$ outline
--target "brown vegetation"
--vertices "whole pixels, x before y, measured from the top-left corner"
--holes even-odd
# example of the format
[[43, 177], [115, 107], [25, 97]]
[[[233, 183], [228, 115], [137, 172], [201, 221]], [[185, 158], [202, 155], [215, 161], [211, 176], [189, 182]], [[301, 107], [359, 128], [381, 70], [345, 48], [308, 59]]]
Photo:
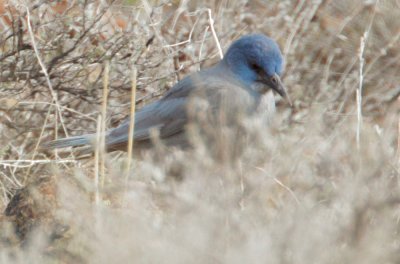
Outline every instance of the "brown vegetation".
[[[237, 263], [399, 263], [399, 151], [400, 39], [399, 2], [392, 0], [370, 1], [265, 1], [261, 0], [241, 1], [218, 0], [195, 1], [38, 1], [24, 7], [25, 0], [0, 1], [0, 19], [2, 23], [0, 38], [0, 207], [5, 213], [1, 216], [0, 259], [6, 263], [56, 261], [68, 263]], [[104, 166], [91, 159], [77, 160], [75, 151], [45, 152], [38, 147], [42, 141], [96, 131], [97, 118], [101, 112], [105, 74], [108, 79], [107, 126], [115, 126], [129, 114], [132, 71], [133, 66], [138, 70], [136, 103], [139, 107], [160, 96], [183, 76], [218, 61], [218, 49], [211, 32], [213, 26], [223, 49], [242, 34], [260, 31], [278, 40], [286, 59], [284, 81], [294, 102], [293, 109], [278, 101], [277, 115], [271, 127], [265, 127], [261, 117], [246, 121], [246, 139], [240, 141], [240, 152], [228, 161], [212, 159], [201, 139], [191, 152], [158, 149], [135, 161], [130, 172], [126, 173], [126, 154], [116, 153], [107, 156]], [[109, 75], [104, 73], [107, 63], [110, 67]], [[211, 9], [212, 26], [207, 8]], [[357, 89], [361, 95], [356, 101]]]

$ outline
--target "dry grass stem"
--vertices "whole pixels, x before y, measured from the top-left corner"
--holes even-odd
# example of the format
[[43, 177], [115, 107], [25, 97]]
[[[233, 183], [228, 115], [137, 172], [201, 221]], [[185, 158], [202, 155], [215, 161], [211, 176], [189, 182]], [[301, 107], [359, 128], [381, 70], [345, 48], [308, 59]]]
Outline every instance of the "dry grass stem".
[[102, 100], [101, 117], [101, 129], [97, 132], [100, 133], [100, 136], [100, 171], [101, 178], [100, 181], [101, 186], [103, 189], [106, 178], [106, 173], [105, 169], [106, 163], [106, 140], [107, 118], [107, 109], [109, 89], [109, 73], [110, 75], [109, 68], [109, 63], [110, 62], [106, 61], [104, 69], [103, 92]]
[[136, 105], [136, 93], [137, 75], [137, 71], [135, 67], [133, 67], [132, 72], [132, 80], [131, 97], [130, 118], [129, 132], [128, 143], [128, 154], [127, 158], [126, 179], [126, 183], [128, 182], [129, 176], [131, 172], [131, 164], [133, 156], [134, 136], [135, 113]]

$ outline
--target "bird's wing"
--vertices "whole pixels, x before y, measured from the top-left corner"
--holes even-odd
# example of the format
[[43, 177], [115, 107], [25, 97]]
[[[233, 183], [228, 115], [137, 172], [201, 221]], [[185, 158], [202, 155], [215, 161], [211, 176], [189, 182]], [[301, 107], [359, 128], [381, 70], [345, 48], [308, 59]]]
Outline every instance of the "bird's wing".
[[[241, 110], [246, 109], [249, 105], [254, 107], [254, 103], [249, 93], [240, 83], [226, 75], [225, 73], [212, 68], [189, 76], [177, 83], [171, 90], [167, 92], [163, 98], [148, 105], [136, 112], [135, 119], [134, 141], [138, 142], [150, 140], [154, 129], [158, 130], [160, 139], [165, 139], [179, 133], [183, 132], [188, 121], [188, 104], [192, 105], [189, 108], [196, 112], [205, 110], [192, 106], [193, 100], [203, 99], [207, 102], [209, 111], [216, 113], [216, 112], [221, 111], [233, 116]], [[122, 145], [128, 141], [129, 127], [129, 120], [127, 120], [119, 126], [113, 129], [108, 133], [106, 142], [108, 149]]]
[[[166, 138], [183, 131], [184, 127], [187, 122], [186, 106], [188, 102], [188, 96], [195, 87], [189, 78], [185, 78], [172, 88], [163, 98], [144, 107], [135, 113], [135, 124], [134, 139], [136, 142], [148, 140], [151, 138], [151, 134], [154, 129], [158, 130], [160, 138]], [[110, 131], [107, 136], [107, 146], [111, 148], [119, 145], [128, 141], [129, 125], [129, 119], [127, 119], [119, 126]]]

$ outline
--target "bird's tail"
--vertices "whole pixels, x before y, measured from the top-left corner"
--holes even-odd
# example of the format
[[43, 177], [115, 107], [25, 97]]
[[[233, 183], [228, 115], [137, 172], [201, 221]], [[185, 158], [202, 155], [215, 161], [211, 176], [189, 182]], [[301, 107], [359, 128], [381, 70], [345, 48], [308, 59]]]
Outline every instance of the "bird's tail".
[[75, 147], [93, 144], [93, 140], [95, 139], [95, 135], [91, 134], [87, 134], [89, 135], [85, 135], [72, 137], [60, 139], [55, 140], [42, 144], [42, 147], [48, 149], [55, 149], [69, 147]]

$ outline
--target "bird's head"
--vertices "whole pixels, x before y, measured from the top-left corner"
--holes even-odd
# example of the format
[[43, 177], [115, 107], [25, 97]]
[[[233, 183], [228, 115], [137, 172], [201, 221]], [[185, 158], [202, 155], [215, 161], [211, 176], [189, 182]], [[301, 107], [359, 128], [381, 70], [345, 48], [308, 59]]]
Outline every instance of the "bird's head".
[[234, 42], [228, 49], [222, 62], [233, 72], [234, 76], [244, 83], [244, 84], [260, 93], [264, 93], [271, 89], [275, 91], [288, 101], [291, 105], [291, 102], [286, 90], [280, 78], [283, 70], [283, 58], [279, 47], [275, 41], [265, 35], [259, 34], [251, 34], [243, 37]]

